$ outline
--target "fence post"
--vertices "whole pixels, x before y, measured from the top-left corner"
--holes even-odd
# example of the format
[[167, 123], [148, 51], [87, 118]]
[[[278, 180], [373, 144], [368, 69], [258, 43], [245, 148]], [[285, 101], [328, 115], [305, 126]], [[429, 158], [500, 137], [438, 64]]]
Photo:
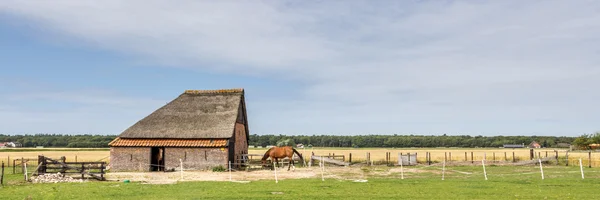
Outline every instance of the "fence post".
[[583, 159], [579, 158], [579, 162], [580, 168], [582, 179], [584, 179], [584, 176], [582, 164], [582, 160]]
[[[400, 153], [400, 158], [402, 157], [403, 153]], [[401, 162], [403, 162], [402, 159], [401, 160]], [[409, 164], [410, 164], [410, 163], [409, 162]]]
[[530, 149], [530, 160], [533, 160], [534, 156], [534, 150], [532, 149]]
[[465, 152], [465, 161], [468, 161], [467, 152]]
[[430, 158], [430, 152], [426, 152], [426, 161], [428, 165], [431, 165]]
[[495, 152], [493, 152], [493, 162], [495, 162]]
[[41, 174], [45, 174], [40, 172], [45, 172], [44, 156], [38, 155], [38, 167], [39, 165], [37, 173], [38, 175]]
[[428, 163], [430, 166], [431, 164], [431, 152], [428, 152], [429, 155], [428, 160], [429, 158]]
[[418, 164], [418, 152], [415, 152], [415, 163]]
[[593, 152], [589, 151], [588, 153], [589, 157], [589, 168], [593, 167], [592, 166], [591, 153]]
[[472, 165], [474, 163], [473, 156], [473, 152], [471, 152], [471, 157]]
[[104, 178], [104, 170], [105, 168], [104, 163], [101, 163], [100, 173], [102, 173], [100, 175], [102, 180], [106, 180]]
[[568, 156], [569, 152], [567, 149], [566, 154], [566, 166], [569, 166], [569, 160]]
[[352, 163], [352, 153], [349, 153], [349, 163]]
[[386, 152], [386, 165], [389, 165], [389, 152]]
[[447, 152], [445, 152], [444, 157], [444, 161], [447, 161]]
[[84, 175], [85, 167], [84, 163], [81, 164], [82, 170], [82, 174], [81, 175], [82, 179], [84, 179]]
[[29, 181], [28, 180], [27, 174], [26, 163], [24, 163], [24, 172], [23, 170], [24, 174], [25, 181]]
[[516, 162], [515, 154], [514, 150], [512, 153], [512, 157], [513, 163]]
[[544, 176], [542, 164], [541, 159], [538, 158], [539, 163], [540, 167], [541, 174], [542, 180], [544, 180]]
[[485, 167], [485, 161], [484, 163], [485, 159], [485, 157], [482, 161], [483, 170], [484, 174], [485, 180], [488, 180], [487, 175], [487, 173]]
[[507, 161], [508, 159], [507, 160], [507, 155], [505, 151], [504, 154], [505, 160], [503, 161]]
[[3, 185], [4, 173], [4, 161], [2, 161], [2, 167], [1, 165], [2, 168], [0, 178], [0, 185]]

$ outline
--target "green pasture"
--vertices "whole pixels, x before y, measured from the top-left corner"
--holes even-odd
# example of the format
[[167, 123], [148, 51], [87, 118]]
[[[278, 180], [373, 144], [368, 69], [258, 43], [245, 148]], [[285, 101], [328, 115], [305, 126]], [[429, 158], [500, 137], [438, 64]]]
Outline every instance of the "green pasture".
[[[22, 174], [6, 174], [5, 184], [0, 190], [1, 199], [69, 199], [597, 199], [597, 191], [600, 186], [600, 171], [596, 168], [584, 168], [585, 179], [581, 179], [580, 168], [576, 166], [553, 166], [549, 165], [544, 167], [544, 180], [542, 180], [539, 167], [534, 165], [524, 166], [486, 166], [488, 180], [484, 179], [482, 166], [447, 166], [443, 181], [442, 178], [441, 165], [433, 166], [417, 166], [405, 167], [404, 180], [398, 167], [375, 166], [371, 167], [358, 167], [363, 174], [359, 175], [368, 182], [352, 182], [362, 178], [338, 171], [339, 179], [326, 178], [323, 182], [320, 177], [301, 179], [283, 179], [277, 183], [273, 180], [252, 181], [248, 183], [204, 181], [188, 182], [181, 182], [174, 184], [147, 184], [139, 182], [103, 182], [93, 181], [82, 183], [54, 183], [36, 184], [25, 182]], [[223, 176], [227, 176], [227, 172], [223, 172]], [[251, 172], [235, 172], [239, 173], [253, 173]]]

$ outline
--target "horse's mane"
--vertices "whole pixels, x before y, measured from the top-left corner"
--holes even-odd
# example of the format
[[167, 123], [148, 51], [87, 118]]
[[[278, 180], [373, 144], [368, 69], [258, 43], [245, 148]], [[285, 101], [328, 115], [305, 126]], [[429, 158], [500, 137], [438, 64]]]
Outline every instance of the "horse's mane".
[[301, 160], [305, 160], [304, 159], [300, 153], [295, 149], [292, 147], [290, 147], [293, 151], [295, 153], [299, 156]]
[[261, 160], [264, 161], [269, 157], [269, 154], [272, 149], [274, 149], [274, 147], [273, 147], [268, 150], [266, 152], [262, 158]]

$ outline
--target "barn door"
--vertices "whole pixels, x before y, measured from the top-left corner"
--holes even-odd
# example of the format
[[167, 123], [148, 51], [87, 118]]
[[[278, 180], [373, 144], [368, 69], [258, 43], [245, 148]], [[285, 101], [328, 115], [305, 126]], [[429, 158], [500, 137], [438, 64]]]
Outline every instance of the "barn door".
[[[229, 157], [228, 161], [231, 162], [232, 168], [233, 168], [235, 161], [235, 147], [234, 140], [232, 139], [230, 139], [229, 144], [228, 153], [228, 157]], [[225, 167], [228, 168], [229, 168], [229, 166]]]
[[150, 171], [164, 171], [164, 147], [152, 147], [151, 150], [150, 169]]

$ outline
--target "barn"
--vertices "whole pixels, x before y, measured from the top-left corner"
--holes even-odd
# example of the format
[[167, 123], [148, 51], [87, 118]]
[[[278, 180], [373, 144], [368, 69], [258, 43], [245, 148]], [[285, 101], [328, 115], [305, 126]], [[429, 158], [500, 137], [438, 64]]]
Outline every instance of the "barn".
[[109, 143], [110, 149], [110, 171], [167, 171], [179, 168], [181, 161], [185, 170], [204, 170], [219, 166], [227, 167], [228, 163], [237, 163], [242, 154], [247, 154], [249, 133], [244, 93], [244, 89], [221, 89], [217, 90], [186, 90], [176, 98], [135, 123], [124, 131]]

